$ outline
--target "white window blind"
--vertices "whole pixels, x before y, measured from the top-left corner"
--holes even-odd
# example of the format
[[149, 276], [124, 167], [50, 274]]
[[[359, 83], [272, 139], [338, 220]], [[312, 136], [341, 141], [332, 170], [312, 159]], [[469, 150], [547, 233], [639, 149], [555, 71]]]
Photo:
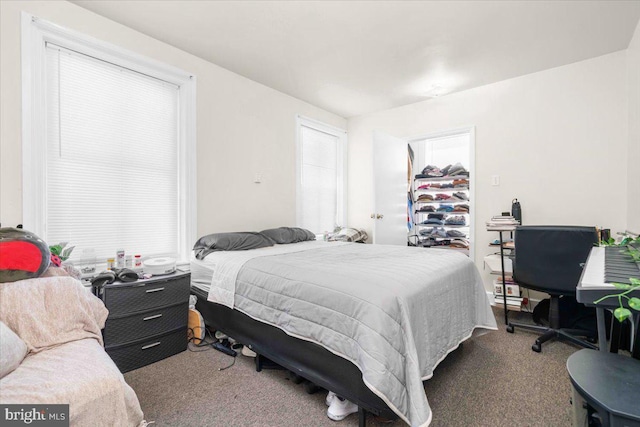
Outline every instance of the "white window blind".
[[73, 259], [82, 257], [83, 249], [93, 249], [99, 261], [114, 256], [118, 249], [144, 256], [179, 253], [179, 243], [178, 122], [179, 86], [47, 43], [46, 56], [46, 90], [47, 94], [46, 165], [46, 241], [50, 244], [66, 241], [76, 246]]
[[299, 225], [317, 234], [333, 230], [336, 225], [342, 225], [342, 205], [341, 201], [342, 191], [342, 151], [340, 136], [332, 133], [328, 133], [302, 124], [301, 129], [301, 141], [300, 192], [301, 202], [299, 206]]

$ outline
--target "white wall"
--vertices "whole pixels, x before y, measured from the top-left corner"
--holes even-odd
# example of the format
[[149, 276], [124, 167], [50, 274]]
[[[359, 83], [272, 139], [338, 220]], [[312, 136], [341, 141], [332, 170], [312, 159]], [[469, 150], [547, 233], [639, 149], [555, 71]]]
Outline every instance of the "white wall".
[[[482, 271], [482, 257], [494, 251], [487, 246], [498, 234], [485, 231], [484, 224], [491, 216], [510, 209], [512, 198], [518, 198], [521, 203], [524, 224], [553, 224], [594, 225], [611, 228], [613, 232], [623, 230], [627, 223], [627, 205], [626, 200], [628, 184], [626, 155], [628, 150], [627, 117], [626, 52], [622, 51], [589, 60], [512, 79], [427, 101], [354, 118], [349, 120], [349, 191], [349, 226], [372, 228], [371, 149], [371, 135], [375, 129], [401, 138], [470, 126], [476, 127], [475, 238], [475, 262]], [[500, 175], [500, 186], [491, 186], [491, 175]]]
[[634, 36], [627, 50], [628, 62], [627, 74], [628, 78], [629, 120], [629, 125], [628, 186], [628, 201], [629, 201], [627, 214], [628, 230], [638, 233], [640, 233], [640, 22], [635, 31]]
[[[258, 230], [268, 227], [295, 224], [295, 115], [301, 114], [344, 129], [347, 120], [250, 80], [65, 1], [4, 1], [0, 2], [0, 181], [0, 221], [3, 226], [14, 226], [22, 222], [20, 21], [22, 10], [41, 18], [183, 69], [197, 75], [197, 139], [198, 235], [216, 231]], [[257, 171], [263, 175], [262, 184], [253, 184], [253, 178]]]

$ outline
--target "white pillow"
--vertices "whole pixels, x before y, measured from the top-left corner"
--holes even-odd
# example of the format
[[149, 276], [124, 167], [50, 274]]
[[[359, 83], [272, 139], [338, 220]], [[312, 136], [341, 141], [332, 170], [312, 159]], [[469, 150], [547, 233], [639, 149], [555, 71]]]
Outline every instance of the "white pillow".
[[18, 367], [28, 352], [27, 344], [4, 323], [0, 321], [0, 379], [10, 373]]

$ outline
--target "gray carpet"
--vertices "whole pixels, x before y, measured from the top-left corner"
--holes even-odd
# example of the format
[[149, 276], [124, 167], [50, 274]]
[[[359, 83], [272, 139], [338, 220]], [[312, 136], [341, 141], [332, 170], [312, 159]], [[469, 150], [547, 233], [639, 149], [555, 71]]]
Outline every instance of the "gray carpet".
[[[570, 383], [565, 367], [566, 359], [579, 348], [563, 342], [544, 343], [542, 353], [535, 353], [530, 349], [537, 335], [521, 330], [509, 335], [504, 328], [502, 310], [494, 309], [500, 330], [467, 340], [463, 346], [449, 355], [437, 368], [433, 378], [425, 382], [426, 394], [433, 412], [432, 426], [571, 426]], [[326, 416], [325, 393], [306, 394], [302, 385], [289, 381], [285, 371], [264, 370], [259, 373], [255, 371], [253, 359], [239, 355], [232, 369], [217, 371], [231, 362], [232, 358], [214, 350], [197, 353], [188, 351], [126, 374], [125, 378], [137, 393], [147, 420], [163, 426], [358, 426], [357, 413], [340, 422], [331, 421]], [[369, 418], [368, 426], [404, 426], [402, 421], [384, 424]], [[517, 312], [520, 321], [530, 315]]]

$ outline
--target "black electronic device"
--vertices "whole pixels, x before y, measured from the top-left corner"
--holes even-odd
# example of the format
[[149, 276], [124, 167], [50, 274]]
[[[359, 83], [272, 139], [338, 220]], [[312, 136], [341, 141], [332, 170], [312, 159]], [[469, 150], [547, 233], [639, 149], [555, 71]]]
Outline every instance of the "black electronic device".
[[520, 225], [522, 225], [522, 213], [521, 206], [517, 199], [517, 198], [512, 200], [512, 204], [511, 213], [515, 220], [517, 220]]
[[230, 356], [235, 357], [237, 356], [237, 352], [232, 349], [225, 346], [221, 343], [220, 342], [216, 342], [211, 344], [212, 347], [217, 350]]

